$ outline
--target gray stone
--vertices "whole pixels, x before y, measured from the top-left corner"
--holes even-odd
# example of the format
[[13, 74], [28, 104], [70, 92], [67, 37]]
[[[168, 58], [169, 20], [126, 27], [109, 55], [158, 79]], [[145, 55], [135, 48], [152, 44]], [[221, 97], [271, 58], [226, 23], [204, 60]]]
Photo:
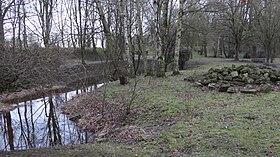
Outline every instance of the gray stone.
[[249, 76], [251, 77], [251, 78], [255, 80], [260, 78], [259, 75], [253, 74]]
[[252, 69], [248, 67], [244, 67], [244, 68], [240, 70], [240, 73], [249, 73], [251, 70]]
[[219, 80], [223, 80], [224, 78], [222, 74], [218, 74], [218, 78]]
[[275, 75], [278, 77], [280, 77], [280, 69], [278, 69], [275, 71]]
[[211, 67], [208, 71], [209, 74], [213, 73], [215, 70], [212, 68]]
[[245, 66], [243, 65], [241, 65], [237, 67], [236, 68], [237, 71], [241, 71]]
[[248, 84], [243, 88], [248, 89], [254, 89], [252, 85], [250, 84]]
[[208, 85], [211, 81], [207, 79], [205, 79], [200, 82], [204, 85]]
[[277, 81], [276, 84], [278, 86], [280, 86], [280, 81]]
[[222, 74], [223, 76], [227, 76], [229, 73], [229, 71], [223, 71]]
[[219, 92], [227, 92], [228, 88], [232, 85], [228, 84], [221, 84], [219, 88]]
[[208, 86], [209, 89], [215, 89], [217, 86], [217, 84], [215, 83], [209, 83]]
[[238, 71], [235, 71], [231, 72], [231, 77], [234, 78], [238, 77], [239, 73], [238, 75]]
[[256, 94], [257, 92], [257, 90], [255, 89], [241, 89], [240, 92], [246, 94]]
[[278, 80], [278, 78], [273, 74], [270, 75], [270, 80], [272, 80], [274, 82]]
[[265, 73], [264, 76], [264, 77], [268, 78], [266, 77], [269, 77], [269, 73]]
[[264, 84], [260, 85], [260, 92], [267, 93], [271, 92], [272, 90], [272, 85], [268, 84]]
[[254, 83], [254, 79], [250, 78], [251, 77], [247, 77], [243, 80], [245, 80], [245, 83], [249, 84], [253, 84]]
[[228, 81], [232, 81], [233, 78], [229, 75], [227, 76], [226, 77], [225, 75], [224, 80]]
[[244, 73], [243, 75], [244, 77], [248, 77], [250, 75], [248, 73]]
[[227, 93], [237, 93], [238, 92], [238, 88], [234, 87], [230, 87], [227, 89]]
[[244, 86], [246, 83], [245, 82], [235, 81], [231, 83], [235, 84], [234, 85], [240, 86]]
[[203, 86], [203, 84], [197, 81], [195, 83], [196, 86], [201, 87]]

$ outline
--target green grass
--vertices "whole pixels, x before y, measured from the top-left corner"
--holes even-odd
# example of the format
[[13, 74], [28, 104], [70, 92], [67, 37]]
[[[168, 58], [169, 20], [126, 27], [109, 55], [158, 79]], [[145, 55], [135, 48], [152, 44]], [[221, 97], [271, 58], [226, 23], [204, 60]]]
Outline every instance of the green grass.
[[79, 156], [88, 157], [105, 157], [109, 156], [111, 157], [128, 156], [130, 157], [135, 156], [148, 157], [152, 155], [150, 154], [154, 154], [148, 150], [136, 148], [135, 147], [118, 145], [114, 144], [102, 143], [99, 143], [95, 144], [86, 144], [77, 146], [59, 147], [50, 148], [36, 149], [32, 149], [25, 151], [16, 151], [4, 154], [1, 155], [0, 151], [0, 156], [4, 155], [11, 157], [28, 157], [32, 156], [41, 157], [47, 157], [51, 156], [58, 157], [81, 157]]
[[[191, 70], [183, 71], [181, 75], [173, 76], [169, 72], [165, 78], [138, 77], [137, 96], [133, 103], [132, 110], [133, 116], [131, 117], [130, 124], [144, 129], [150, 136], [145, 138], [140, 142], [135, 145], [124, 144], [118, 144], [111, 141], [104, 143], [83, 145], [71, 147], [50, 149], [38, 149], [12, 153], [11, 156], [28, 156], [31, 154], [35, 156], [40, 156], [45, 152], [50, 156], [54, 155], [59, 156], [162, 156], [192, 156], [196, 157], [223, 156], [278, 156], [280, 153], [280, 96], [279, 92], [273, 92], [266, 94], [253, 95], [235, 94], [220, 93], [213, 91], [203, 90], [196, 87], [191, 83], [183, 80], [184, 78], [205, 72], [212, 67], [216, 67], [231, 66], [231, 63], [221, 63], [213, 62]], [[112, 102], [117, 101], [129, 101], [132, 93], [133, 79], [129, 85], [125, 86], [121, 86], [116, 82], [110, 84], [107, 89], [107, 96], [110, 97]]]

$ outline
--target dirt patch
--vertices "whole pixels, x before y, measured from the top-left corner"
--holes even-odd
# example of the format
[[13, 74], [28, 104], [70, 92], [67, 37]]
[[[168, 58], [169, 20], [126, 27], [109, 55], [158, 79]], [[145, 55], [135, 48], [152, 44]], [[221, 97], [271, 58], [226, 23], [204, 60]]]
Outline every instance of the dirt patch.
[[99, 141], [105, 139], [110, 136], [114, 132], [124, 124], [126, 117], [126, 111], [125, 105], [122, 100], [114, 98], [114, 103], [111, 98], [104, 98], [102, 91], [95, 91], [95, 93], [90, 95], [85, 93], [74, 98], [65, 104], [62, 109], [64, 114], [68, 115], [71, 120], [75, 121], [80, 128], [84, 130], [90, 131], [94, 133], [93, 139]]

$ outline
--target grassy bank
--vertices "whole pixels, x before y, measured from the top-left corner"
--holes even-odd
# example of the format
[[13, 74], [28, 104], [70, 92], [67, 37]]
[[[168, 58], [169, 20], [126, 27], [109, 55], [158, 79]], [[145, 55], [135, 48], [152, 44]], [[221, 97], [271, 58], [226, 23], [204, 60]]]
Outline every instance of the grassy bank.
[[[220, 93], [195, 87], [192, 83], [183, 80], [185, 78], [202, 73], [213, 67], [231, 66], [231, 63], [216, 63], [204, 65], [200, 67], [185, 71], [181, 75], [175, 76], [169, 75], [165, 78], [161, 78], [141, 77], [137, 78], [136, 94], [131, 107], [131, 112], [121, 125], [116, 126], [113, 134], [109, 133], [101, 139], [99, 143], [59, 148], [37, 149], [10, 153], [9, 156], [208, 156], [276, 156], [280, 154], [280, 92], [273, 92], [266, 94], [251, 95]], [[131, 80], [130, 84], [126, 86], [120, 86], [117, 82], [111, 83], [106, 88], [102, 88], [97, 92], [81, 96], [73, 101], [64, 110], [71, 116], [78, 114], [81, 116], [80, 123], [90, 128], [90, 115], [93, 111], [93, 108], [101, 104], [93, 102], [102, 101], [114, 106], [116, 112], [127, 104], [131, 100], [134, 86], [134, 80]], [[106, 90], [106, 100], [101, 96]]]

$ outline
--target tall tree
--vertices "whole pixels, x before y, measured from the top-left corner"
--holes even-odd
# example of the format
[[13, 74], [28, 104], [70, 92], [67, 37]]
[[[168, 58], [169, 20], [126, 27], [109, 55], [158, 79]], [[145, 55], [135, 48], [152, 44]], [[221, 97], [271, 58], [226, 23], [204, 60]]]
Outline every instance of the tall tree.
[[[36, 2], [38, 2], [38, 4], [39, 5], [35, 4], [35, 8], [37, 12], [38, 18], [40, 25], [41, 29], [41, 33], [43, 40], [44, 46], [48, 48], [51, 44], [50, 39], [51, 41], [51, 33], [53, 21], [54, 10], [56, 6], [57, 2], [57, 0], [40, 0]], [[37, 5], [38, 6], [40, 7], [38, 9]]]
[[183, 18], [183, 14], [184, 8], [183, 8], [185, 1], [186, 0], [179, 0], [179, 5], [178, 18], [177, 25], [176, 40], [174, 56], [173, 67], [173, 74], [179, 74], [179, 53], [181, 45], [182, 26]]
[[255, 31], [253, 32], [255, 35], [259, 40], [263, 46], [265, 51], [266, 59], [267, 63], [271, 62], [272, 64], [273, 60], [273, 51], [280, 36], [280, 20], [279, 15], [280, 17], [280, 10], [276, 6], [280, 6], [280, 2], [276, 0], [272, 0], [270, 1], [264, 1], [259, 3], [255, 3], [255, 8], [257, 13], [255, 14], [256, 18], [254, 28]]
[[247, 38], [249, 34], [249, 24], [248, 20], [249, 16], [248, 17], [249, 11], [249, 6], [247, 2], [247, 0], [224, 0], [222, 3], [223, 8], [221, 12], [220, 12], [222, 19], [222, 24], [224, 28], [230, 32], [232, 41], [233, 41], [235, 49], [235, 60], [238, 61], [239, 59], [239, 55], [241, 51], [241, 47], [244, 42]]
[[144, 43], [143, 29], [142, 22], [141, 9], [139, 0], [136, 0], [136, 5], [137, 15], [137, 19], [138, 35], [138, 44], [139, 50], [143, 57], [143, 61], [144, 75], [147, 75], [147, 54]]
[[15, 0], [8, 1], [4, 0], [5, 1], [1, 0], [0, 3], [0, 51], [3, 51], [4, 50], [5, 38], [4, 25], [5, 17], [9, 10], [13, 5], [15, 1]]
[[[117, 11], [115, 15], [115, 23], [114, 36], [113, 36], [112, 32], [110, 28], [111, 22], [111, 17], [109, 14], [106, 21], [105, 16], [104, 9], [103, 7], [100, 1], [101, 0], [96, 0], [96, 5], [103, 28], [103, 32], [105, 36], [106, 42], [106, 51], [107, 55], [111, 61], [111, 63], [113, 66], [114, 73], [118, 78], [119, 76], [120, 84], [124, 85], [128, 83], [127, 76], [127, 67], [125, 63], [124, 62], [124, 58], [127, 58], [125, 53], [126, 51], [125, 30], [125, 25], [124, 27], [125, 19], [125, 1], [123, 0], [120, 1], [115, 3], [115, 6], [109, 6], [112, 7], [116, 7]], [[113, 37], [117, 37], [117, 39]]]
[[164, 57], [165, 57], [163, 53], [162, 47], [161, 34], [161, 29], [160, 24], [161, 20], [162, 2], [162, 0], [154, 0], [153, 4], [154, 14], [155, 33], [155, 37], [156, 51], [156, 69], [155, 73], [157, 77], [164, 77], [165, 75], [165, 71], [164, 67], [165, 65], [165, 61]]

